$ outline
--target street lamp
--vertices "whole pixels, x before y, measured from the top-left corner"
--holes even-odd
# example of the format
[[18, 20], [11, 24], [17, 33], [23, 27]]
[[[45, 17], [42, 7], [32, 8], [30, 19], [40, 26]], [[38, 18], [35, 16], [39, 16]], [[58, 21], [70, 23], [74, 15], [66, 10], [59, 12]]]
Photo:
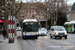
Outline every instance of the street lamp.
[[30, 6], [30, 14], [29, 12], [30, 15], [29, 15], [31, 19], [31, 15], [32, 15], [31, 12], [32, 5], [30, 5], [34, 2], [32, 0], [29, 2]]
[[46, 11], [46, 30], [47, 28], [47, 13], [49, 10], [49, 8], [47, 8]]
[[59, 2], [61, 2], [61, 0], [57, 0], [56, 7], [55, 12], [56, 10], [56, 14], [55, 17], [56, 15], [55, 19], [54, 24], [55, 26], [57, 24], [58, 16], [58, 12], [59, 6]]

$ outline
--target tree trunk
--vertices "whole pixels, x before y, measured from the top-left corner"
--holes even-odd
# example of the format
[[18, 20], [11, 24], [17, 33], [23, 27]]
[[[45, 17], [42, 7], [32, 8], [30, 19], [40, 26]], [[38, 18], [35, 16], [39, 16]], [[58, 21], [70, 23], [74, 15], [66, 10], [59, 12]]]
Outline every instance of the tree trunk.
[[9, 18], [5, 17], [5, 22], [4, 27], [7, 33], [7, 36], [5, 37], [8, 37], [8, 28], [7, 19]]
[[7, 36], [5, 37], [8, 37], [8, 26], [7, 22], [8, 18], [8, 9], [6, 7], [6, 13], [4, 19], [5, 17], [5, 22], [4, 27], [7, 33]]

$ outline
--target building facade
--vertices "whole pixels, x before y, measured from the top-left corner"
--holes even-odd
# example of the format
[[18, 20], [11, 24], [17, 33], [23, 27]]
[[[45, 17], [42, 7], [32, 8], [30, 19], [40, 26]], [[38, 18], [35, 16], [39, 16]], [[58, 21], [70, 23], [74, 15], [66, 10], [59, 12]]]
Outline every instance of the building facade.
[[[24, 3], [23, 2], [22, 7], [17, 15], [17, 21], [21, 23], [22, 23], [23, 19], [37, 19], [43, 28], [46, 23], [46, 16], [47, 14], [45, 9], [45, 5], [42, 3], [36, 2], [38, 3]], [[40, 5], [40, 6], [39, 7], [39, 5]]]
[[72, 14], [71, 18], [72, 16], [72, 21], [75, 21], [75, 2], [72, 6], [71, 11], [71, 16]]

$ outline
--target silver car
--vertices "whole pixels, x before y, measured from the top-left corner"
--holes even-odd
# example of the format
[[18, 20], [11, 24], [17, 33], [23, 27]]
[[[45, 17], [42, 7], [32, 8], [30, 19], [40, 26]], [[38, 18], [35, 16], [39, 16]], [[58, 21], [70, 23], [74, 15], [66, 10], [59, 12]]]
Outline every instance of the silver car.
[[67, 39], [67, 32], [63, 26], [51, 26], [50, 31], [50, 35], [51, 39], [53, 36], [56, 40], [56, 37], [60, 37], [61, 40], [62, 37], [66, 37], [64, 38]]
[[45, 28], [40, 28], [43, 30], [47, 33], [48, 33], [47, 29]]
[[46, 29], [39, 29], [39, 35], [41, 35], [46, 36], [47, 34], [45, 30]]
[[17, 27], [16, 30], [17, 31], [22, 31], [22, 28], [21, 27]]

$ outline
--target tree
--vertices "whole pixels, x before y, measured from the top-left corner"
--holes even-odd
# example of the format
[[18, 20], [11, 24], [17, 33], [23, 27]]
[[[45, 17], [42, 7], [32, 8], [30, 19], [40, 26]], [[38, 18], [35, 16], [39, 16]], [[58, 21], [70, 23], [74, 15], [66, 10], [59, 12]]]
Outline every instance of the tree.
[[67, 20], [67, 18], [65, 17], [59, 17], [57, 21], [57, 25], [65, 26], [64, 25], [64, 24]]
[[[58, 17], [58, 15], [63, 13], [59, 13], [58, 10], [62, 10], [62, 12], [65, 12], [66, 10], [68, 10], [68, 7], [67, 7], [67, 0], [66, 1], [65, 0], [48, 0], [49, 3], [47, 4], [47, 6], [50, 6], [48, 7], [49, 8], [50, 18], [51, 18], [51, 25], [54, 25], [55, 24], [55, 22], [57, 23]], [[63, 14], [64, 14], [64, 13]]]
[[50, 25], [51, 25], [51, 19], [48, 19], [47, 24]]
[[0, 0], [0, 18], [3, 17], [4, 12], [1, 12], [5, 9], [1, 6], [4, 6], [5, 2], [5, 0]]
[[16, 16], [17, 13], [21, 7], [21, 3], [16, 3], [15, 0], [2, 0], [5, 2], [2, 2], [2, 4], [0, 4], [1, 6], [2, 5], [2, 9], [4, 10], [5, 14], [3, 14], [3, 16], [5, 20], [5, 28], [8, 33], [8, 31], [7, 22], [9, 14], [12, 16]]
[[60, 11], [62, 10], [58, 10], [58, 16], [57, 25], [59, 25], [63, 26], [66, 21], [67, 21], [66, 14], [67, 13]]

